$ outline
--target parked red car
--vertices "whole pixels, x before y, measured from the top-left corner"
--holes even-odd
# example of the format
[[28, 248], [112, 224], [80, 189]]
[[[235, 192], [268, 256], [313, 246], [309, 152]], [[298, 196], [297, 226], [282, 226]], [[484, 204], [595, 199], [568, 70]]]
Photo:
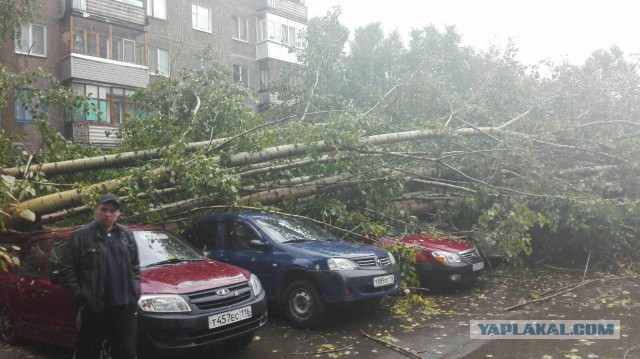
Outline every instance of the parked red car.
[[453, 287], [471, 282], [481, 275], [486, 265], [483, 258], [472, 244], [466, 241], [450, 238], [436, 238], [424, 233], [407, 235], [394, 239], [385, 239], [385, 242], [398, 242], [420, 246], [425, 249], [416, 255], [416, 272], [422, 285], [429, 288]]
[[[137, 242], [140, 260], [142, 297], [139, 302], [138, 337], [142, 348], [150, 351], [196, 347], [221, 341], [236, 349], [243, 348], [252, 342], [255, 331], [267, 323], [267, 310], [264, 291], [257, 277], [246, 270], [205, 258], [201, 253], [176, 235], [158, 228], [141, 226], [130, 226]], [[0, 334], [4, 340], [10, 342], [20, 337], [64, 347], [73, 347], [77, 339], [76, 328], [77, 309], [69, 304], [60, 286], [55, 284], [59, 259], [67, 240], [73, 232], [67, 231], [36, 235], [23, 242], [19, 257], [22, 265], [7, 272], [0, 271]]]

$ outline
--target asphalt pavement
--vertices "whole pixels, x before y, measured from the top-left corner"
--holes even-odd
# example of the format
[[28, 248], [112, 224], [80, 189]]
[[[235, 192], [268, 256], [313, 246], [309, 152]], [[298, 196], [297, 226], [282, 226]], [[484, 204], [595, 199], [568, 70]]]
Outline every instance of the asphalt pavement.
[[[549, 359], [640, 358], [640, 285], [637, 278], [609, 279], [593, 282], [548, 300], [511, 311], [503, 310], [521, 302], [540, 298], [537, 294], [582, 281], [582, 272], [544, 269], [523, 271], [501, 270], [494, 275], [487, 273], [476, 285], [460, 290], [436, 293], [426, 293], [424, 297], [433, 301], [437, 314], [426, 314], [417, 309], [412, 310], [404, 315], [393, 315], [390, 310], [394, 300], [388, 299], [373, 307], [360, 307], [332, 308], [329, 319], [322, 328], [311, 330], [296, 329], [287, 324], [283, 317], [272, 308], [268, 325], [258, 332], [255, 341], [243, 352], [231, 352], [218, 345], [195, 351], [169, 353], [168, 357], [208, 358], [406, 358], [411, 356], [425, 358], [534, 358]], [[620, 320], [620, 339], [548, 339], [484, 340], [470, 339], [469, 320]], [[70, 358], [71, 354], [68, 350], [32, 342], [23, 342], [14, 347], [0, 342], [0, 359], [54, 359]], [[391, 343], [390, 349], [370, 337]], [[585, 279], [604, 278], [602, 274], [592, 274]], [[414, 354], [401, 353], [399, 348], [405, 348]]]

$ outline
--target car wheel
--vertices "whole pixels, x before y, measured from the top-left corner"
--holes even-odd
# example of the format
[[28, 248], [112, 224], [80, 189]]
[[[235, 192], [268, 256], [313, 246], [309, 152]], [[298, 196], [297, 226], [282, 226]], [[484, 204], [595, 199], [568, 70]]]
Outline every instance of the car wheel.
[[287, 288], [285, 292], [285, 300], [283, 308], [287, 317], [294, 326], [304, 328], [317, 326], [323, 321], [326, 309], [326, 305], [315, 286], [307, 281], [302, 280], [292, 282]]
[[244, 349], [250, 345], [253, 341], [254, 339], [254, 333], [252, 332], [235, 338], [228, 341], [225, 344], [228, 348], [234, 351], [240, 351]]
[[0, 314], [0, 334], [3, 340], [7, 343], [12, 344], [16, 342], [17, 337], [16, 330], [14, 325], [11, 321], [9, 308], [5, 306], [1, 309]]

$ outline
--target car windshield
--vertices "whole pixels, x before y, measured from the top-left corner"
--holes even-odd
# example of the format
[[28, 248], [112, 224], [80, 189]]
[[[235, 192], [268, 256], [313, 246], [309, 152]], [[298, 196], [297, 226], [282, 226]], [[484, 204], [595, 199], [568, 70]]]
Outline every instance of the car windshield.
[[204, 257], [196, 250], [180, 238], [172, 233], [159, 230], [135, 230], [134, 235], [138, 248], [141, 267], [166, 264], [177, 263], [187, 261], [193, 261], [204, 260]]
[[255, 217], [254, 219], [260, 228], [265, 231], [270, 238], [281, 243], [296, 243], [312, 241], [331, 241], [340, 240], [332, 234], [321, 227], [309, 221], [296, 218], [287, 218], [275, 217]]

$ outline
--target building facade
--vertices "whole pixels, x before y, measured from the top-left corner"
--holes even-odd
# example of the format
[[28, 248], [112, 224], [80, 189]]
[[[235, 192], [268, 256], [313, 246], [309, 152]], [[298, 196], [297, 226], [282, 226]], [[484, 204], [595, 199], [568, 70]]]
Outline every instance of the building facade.
[[[22, 37], [13, 42], [5, 41], [0, 57], [0, 63], [15, 73], [28, 69], [40, 68], [60, 80], [62, 84], [80, 94], [89, 96], [97, 111], [77, 110], [73, 112], [52, 108], [47, 110], [47, 118], [52, 128], [75, 142], [101, 147], [117, 146], [114, 137], [107, 134], [132, 115], [139, 111], [130, 97], [136, 89], [147, 87], [153, 81], [161, 76], [177, 76], [181, 69], [198, 69], [206, 65], [205, 48], [214, 59], [230, 68], [233, 78], [254, 91], [259, 101], [257, 108], [261, 109], [277, 103], [277, 98], [269, 93], [269, 83], [277, 78], [281, 67], [299, 63], [292, 49], [304, 49], [306, 45], [301, 36], [307, 29], [307, 11], [304, 0], [39, 0], [40, 10], [31, 23], [22, 25]], [[7, 134], [19, 134], [25, 138], [25, 147], [39, 147], [38, 129], [28, 110], [19, 102], [19, 91], [30, 91], [34, 88], [16, 88], [8, 102], [13, 104], [0, 113], [0, 125]]]

